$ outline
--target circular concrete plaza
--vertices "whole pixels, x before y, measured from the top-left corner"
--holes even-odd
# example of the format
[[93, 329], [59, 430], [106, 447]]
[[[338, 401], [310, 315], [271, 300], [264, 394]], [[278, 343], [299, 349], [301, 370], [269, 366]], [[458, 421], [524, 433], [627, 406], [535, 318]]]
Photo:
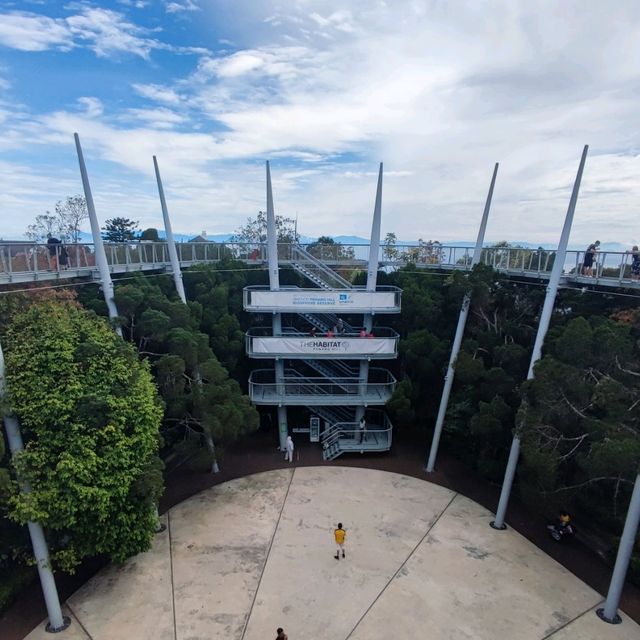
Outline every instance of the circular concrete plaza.
[[[604, 602], [601, 596], [513, 530], [495, 531], [488, 525], [493, 516], [478, 504], [446, 488], [406, 476], [374, 470], [334, 466], [287, 469], [257, 474], [213, 487], [172, 508], [164, 517], [168, 529], [157, 536], [153, 548], [122, 565], [108, 567], [79, 589], [64, 605], [73, 625], [59, 637], [78, 639], [175, 640], [218, 639], [267, 640], [276, 636], [276, 627], [283, 627], [290, 640], [476, 639], [639, 640], [640, 627], [625, 615], [621, 625], [609, 625], [599, 620], [594, 611]], [[339, 520], [347, 530], [346, 559], [334, 559], [333, 528]], [[40, 626], [27, 636], [31, 640], [52, 637]]]

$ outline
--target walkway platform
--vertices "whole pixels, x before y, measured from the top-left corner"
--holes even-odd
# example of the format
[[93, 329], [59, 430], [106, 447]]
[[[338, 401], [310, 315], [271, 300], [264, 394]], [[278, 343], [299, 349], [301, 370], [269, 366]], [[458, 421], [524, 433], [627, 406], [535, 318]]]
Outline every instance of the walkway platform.
[[[65, 245], [69, 255], [67, 271], [55, 268], [46, 245], [25, 242], [0, 242], [0, 286], [31, 282], [65, 281], [74, 278], [98, 279], [94, 244]], [[305, 290], [272, 292], [263, 287], [255, 287], [244, 293], [244, 307], [259, 311], [286, 311], [294, 312], [307, 311], [314, 313], [331, 311], [355, 313], [397, 313], [400, 309], [400, 290], [395, 287], [378, 287], [376, 292], [341, 291], [348, 297], [342, 300], [328, 296], [305, 298]], [[593, 278], [580, 275], [584, 251], [568, 251], [565, 258], [564, 273], [560, 283], [562, 287], [603, 290], [614, 289], [640, 291], [640, 281], [631, 279], [631, 252], [598, 252]], [[449, 272], [471, 270], [473, 247], [428, 243], [417, 246], [411, 245], [380, 247], [379, 266], [394, 269], [411, 264], [420, 269]], [[547, 282], [555, 259], [556, 250], [498, 247], [487, 247], [482, 250], [481, 262], [514, 279], [540, 284]], [[267, 268], [267, 243], [249, 244], [239, 243], [189, 242], [176, 245], [182, 270], [200, 264], [215, 264], [224, 259], [233, 258], [258, 267]], [[127, 273], [141, 271], [172, 271], [166, 242], [106, 244], [106, 255], [111, 273]], [[328, 267], [367, 270], [369, 245], [330, 245], [316, 248], [319, 258]], [[293, 254], [297, 245], [279, 244], [279, 264], [294, 265]], [[307, 294], [317, 296], [318, 290], [307, 290]]]
[[[510, 528], [502, 533], [488, 527], [493, 515], [478, 504], [446, 488], [406, 476], [376, 470], [331, 466], [279, 470], [257, 474], [213, 487], [172, 508], [164, 517], [168, 529], [156, 537], [153, 549], [121, 565], [106, 568], [77, 591], [65, 605], [74, 624], [59, 637], [76, 640], [144, 639], [173, 640], [221, 639], [258, 640], [274, 637], [276, 628], [282, 625], [291, 640], [385, 640], [389, 638], [418, 638], [448, 640], [511, 638], [521, 640], [638, 640], [640, 627], [624, 615], [622, 625], [609, 625], [599, 620], [595, 612], [604, 598]], [[339, 519], [347, 529], [346, 560], [334, 560], [333, 527]], [[50, 639], [42, 624], [26, 637], [30, 640]]]

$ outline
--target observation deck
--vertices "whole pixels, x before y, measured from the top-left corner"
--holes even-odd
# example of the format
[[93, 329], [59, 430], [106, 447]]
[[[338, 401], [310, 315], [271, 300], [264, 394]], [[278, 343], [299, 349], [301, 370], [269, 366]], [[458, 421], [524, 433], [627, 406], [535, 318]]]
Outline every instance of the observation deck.
[[275, 371], [271, 369], [254, 370], [249, 377], [249, 394], [251, 401], [258, 405], [314, 406], [312, 405], [331, 406], [337, 405], [353, 407], [383, 405], [391, 398], [397, 382], [393, 375], [385, 369], [373, 368], [369, 370], [369, 381], [362, 381], [358, 376], [348, 377], [303, 376], [295, 369], [286, 369], [282, 381], [276, 381]]

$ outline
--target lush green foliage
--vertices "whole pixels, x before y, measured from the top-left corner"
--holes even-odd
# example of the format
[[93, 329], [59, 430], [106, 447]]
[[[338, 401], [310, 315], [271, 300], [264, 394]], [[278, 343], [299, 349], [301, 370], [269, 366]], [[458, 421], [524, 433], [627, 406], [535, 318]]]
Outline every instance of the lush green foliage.
[[138, 227], [138, 222], [122, 217], [116, 217], [105, 221], [105, 225], [102, 229], [102, 236], [105, 241], [112, 242], [127, 242], [137, 240], [140, 234]]
[[54, 564], [71, 572], [84, 557], [106, 553], [116, 562], [149, 548], [155, 529], [155, 506], [162, 490], [161, 462], [157, 456], [162, 409], [147, 365], [139, 360], [135, 351], [118, 337], [105, 321], [71, 303], [40, 302], [15, 315], [6, 335], [6, 358], [8, 395], [11, 407], [20, 420], [26, 447], [15, 459], [16, 472], [33, 487], [31, 493], [15, 493], [10, 499], [10, 516], [15, 522], [39, 521], [47, 531]]
[[161, 241], [157, 228], [148, 228], [141, 232], [139, 239], [142, 241], [157, 242]]
[[116, 287], [116, 303], [124, 322], [125, 337], [137, 345], [140, 354], [149, 358], [166, 408], [163, 432], [168, 446], [175, 445], [196, 454], [194, 464], [206, 466], [213, 465], [217, 457], [216, 447], [227, 445], [258, 427], [258, 415], [236, 381], [229, 377], [227, 367], [236, 370], [244, 349], [244, 337], [237, 318], [241, 311], [241, 292], [245, 277], [234, 272], [233, 265], [245, 267], [243, 263], [230, 262], [225, 263], [230, 271], [206, 268], [185, 274], [185, 288], [190, 302], [185, 306], [171, 291], [173, 284], [167, 277], [154, 282], [141, 276]]
[[522, 433], [524, 490], [545, 495], [549, 500], [558, 504], [571, 500], [582, 510], [589, 510], [592, 520], [604, 528], [614, 529], [621, 524], [631, 487], [640, 468], [640, 370], [636, 340], [631, 325], [600, 317], [585, 318], [579, 317], [569, 321], [563, 329], [550, 338], [546, 355], [536, 368], [534, 380], [524, 387], [519, 426]]

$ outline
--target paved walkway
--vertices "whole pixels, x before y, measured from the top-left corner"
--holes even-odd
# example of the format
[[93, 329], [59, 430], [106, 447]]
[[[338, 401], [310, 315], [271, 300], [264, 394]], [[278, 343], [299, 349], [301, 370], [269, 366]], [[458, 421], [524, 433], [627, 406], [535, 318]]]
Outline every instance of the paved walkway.
[[[264, 640], [275, 636], [275, 629], [282, 625], [291, 640], [383, 640], [391, 637], [451, 640], [510, 638], [521, 640], [638, 640], [640, 627], [624, 615], [623, 625], [606, 625], [594, 613], [603, 600], [601, 596], [513, 530], [498, 532], [487, 526], [493, 516], [480, 505], [446, 488], [406, 476], [375, 470], [333, 466], [289, 469], [261, 473], [213, 487], [172, 508], [165, 517], [168, 529], [157, 537], [152, 550], [99, 573], [71, 597], [65, 606], [74, 623], [60, 638], [105, 640], [121, 638], [183, 640], [209, 639]], [[333, 527], [339, 519], [347, 530], [347, 559], [334, 560]], [[28, 640], [50, 639], [41, 626], [28, 635]]]

